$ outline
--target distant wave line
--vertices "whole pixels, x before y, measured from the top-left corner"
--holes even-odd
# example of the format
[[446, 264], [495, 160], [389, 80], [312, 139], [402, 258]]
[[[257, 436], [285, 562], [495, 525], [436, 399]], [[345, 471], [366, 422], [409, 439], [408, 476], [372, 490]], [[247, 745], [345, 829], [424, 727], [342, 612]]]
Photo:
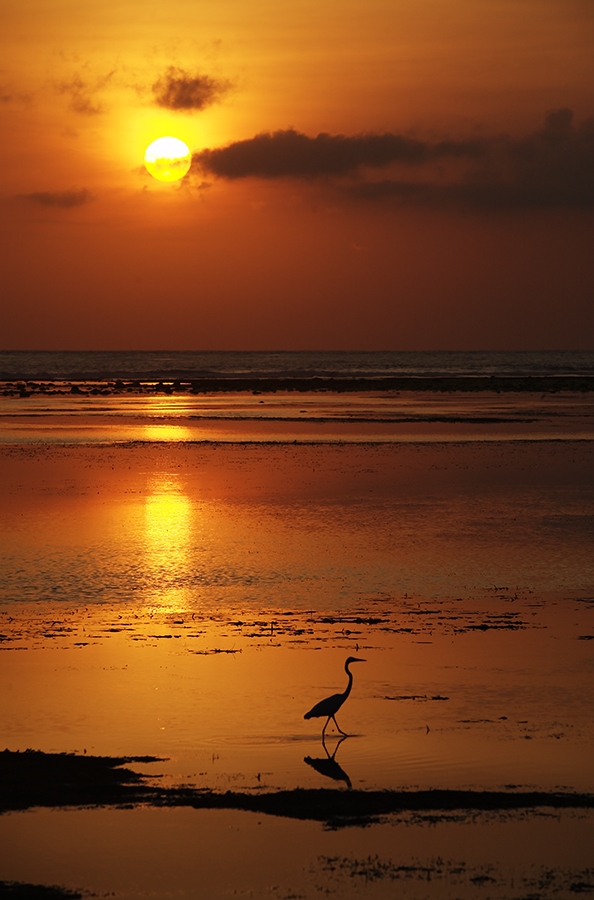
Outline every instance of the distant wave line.
[[289, 379], [332, 378], [423, 377], [511, 375], [516, 377], [572, 374], [581, 375], [594, 375], [594, 353], [590, 351], [250, 351], [0, 351], [0, 380], [62, 380], [105, 381], [118, 378], [146, 381], [201, 379], [209, 380], [285, 378]]

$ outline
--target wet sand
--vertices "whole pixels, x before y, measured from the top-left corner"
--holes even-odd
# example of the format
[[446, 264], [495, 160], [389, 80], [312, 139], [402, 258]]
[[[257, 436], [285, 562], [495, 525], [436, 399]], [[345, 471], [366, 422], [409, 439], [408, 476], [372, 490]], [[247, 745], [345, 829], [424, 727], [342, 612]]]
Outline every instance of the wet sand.
[[[195, 896], [196, 879], [213, 899], [238, 892], [259, 896], [311, 898], [323, 891], [343, 897], [468, 897], [567, 896], [592, 890], [592, 678], [594, 661], [593, 444], [581, 441], [523, 443], [290, 446], [144, 444], [100, 446], [9, 446], [0, 449], [3, 547], [0, 619], [3, 743], [26, 764], [41, 757], [23, 751], [77, 752], [71, 759], [159, 757], [160, 763], [125, 763], [144, 778], [116, 786], [116, 796], [60, 796], [57, 777], [40, 779], [45, 798], [33, 792], [4, 809], [33, 804], [34, 812], [6, 812], [0, 819], [0, 844], [6, 849], [0, 875], [5, 881], [56, 884], [129, 898], [152, 895]], [[318, 698], [344, 688], [344, 658], [363, 654], [352, 695], [338, 719], [353, 737], [320, 744], [320, 721], [303, 722], [303, 713]], [[22, 773], [8, 782], [31, 783], [31, 774]]]

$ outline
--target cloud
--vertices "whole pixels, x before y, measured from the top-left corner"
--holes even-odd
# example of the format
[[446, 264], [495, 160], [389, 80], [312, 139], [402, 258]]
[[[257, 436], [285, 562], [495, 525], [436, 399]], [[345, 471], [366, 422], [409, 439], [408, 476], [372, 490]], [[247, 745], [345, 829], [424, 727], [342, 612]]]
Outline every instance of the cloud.
[[521, 199], [534, 205], [564, 205], [594, 207], [594, 117], [587, 119], [579, 126], [574, 126], [572, 109], [564, 108], [549, 112], [545, 118], [543, 128], [525, 139], [509, 145], [510, 166], [511, 172], [506, 181], [505, 170], [500, 180], [503, 188], [507, 187]]
[[56, 85], [57, 92], [68, 97], [70, 108], [76, 113], [89, 116], [101, 114], [105, 109], [97, 97], [115, 75], [115, 70], [103, 76], [91, 78], [85, 75], [78, 73]]
[[53, 192], [34, 192], [23, 195], [23, 198], [44, 206], [64, 208], [72, 208], [81, 206], [91, 202], [94, 198], [91, 192], [86, 189], [70, 189], [65, 191]]
[[547, 114], [542, 128], [523, 139], [515, 140], [504, 138], [492, 143], [480, 166], [464, 172], [458, 180], [441, 183], [433, 181], [409, 182], [399, 179], [368, 182], [349, 186], [348, 191], [353, 198], [442, 206], [453, 206], [486, 210], [563, 208], [594, 209], [594, 117], [576, 127], [573, 123], [573, 112], [565, 107]]
[[202, 74], [196, 74], [192, 75], [180, 68], [170, 66], [166, 71], [152, 86], [154, 101], [158, 106], [169, 109], [181, 111], [190, 110], [201, 110], [217, 102], [231, 87], [229, 82]]
[[[491, 137], [463, 140], [425, 141], [394, 133], [349, 136], [322, 134], [311, 137], [291, 129], [263, 134], [219, 148], [204, 150], [194, 155], [194, 168], [228, 180], [251, 177], [265, 179], [323, 179], [332, 182], [351, 199], [402, 204], [469, 207], [481, 209], [594, 208], [594, 117], [575, 126], [572, 110], [564, 108], [548, 112], [541, 128], [523, 138]], [[391, 169], [381, 181], [376, 172]]]
[[288, 177], [297, 178], [336, 177], [346, 175], [364, 167], [379, 168], [395, 163], [417, 165], [445, 157], [475, 157], [483, 151], [479, 142], [473, 141], [443, 141], [433, 145], [403, 135], [390, 133], [349, 136], [322, 133], [311, 137], [291, 129], [256, 135], [250, 139], [239, 141], [222, 148], [202, 151], [194, 156], [195, 163], [212, 174], [229, 179], [256, 177], [271, 179]]
[[31, 94], [21, 91], [13, 89], [11, 86], [4, 84], [0, 84], [0, 104], [23, 103], [28, 103], [31, 99]]

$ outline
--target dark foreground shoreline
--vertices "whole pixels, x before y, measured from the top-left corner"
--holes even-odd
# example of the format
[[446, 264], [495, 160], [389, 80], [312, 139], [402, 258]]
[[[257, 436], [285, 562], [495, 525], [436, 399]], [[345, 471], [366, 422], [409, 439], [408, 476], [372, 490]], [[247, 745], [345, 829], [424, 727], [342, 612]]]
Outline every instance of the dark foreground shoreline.
[[6, 750], [0, 753], [0, 813], [43, 807], [120, 806], [146, 805], [163, 808], [223, 809], [254, 812], [267, 815], [322, 822], [332, 828], [369, 824], [379, 817], [397, 813], [504, 812], [543, 809], [567, 810], [574, 809], [594, 809], [594, 794], [552, 791], [422, 790], [418, 791], [321, 789], [295, 789], [270, 792], [223, 792], [185, 787], [163, 788], [146, 783], [148, 777], [125, 766], [129, 763], [145, 764], [162, 761], [156, 757], [101, 757], [43, 753], [39, 751], [14, 752]]
[[82, 900], [83, 897], [89, 897], [96, 896], [87, 891], [83, 892], [76, 890], [72, 890], [56, 885], [44, 885], [6, 881], [0, 880], [0, 900]]
[[586, 393], [594, 391], [594, 375], [556, 375], [552, 376], [510, 375], [471, 376], [467, 375], [429, 376], [407, 376], [351, 378], [318, 376], [282, 378], [250, 377], [213, 377], [194, 379], [132, 380], [112, 379], [30, 380], [26, 378], [0, 381], [0, 395], [24, 397], [38, 395], [74, 395], [93, 396], [175, 394], [202, 394], [246, 392], [260, 394], [283, 392], [324, 392], [345, 393], [394, 392], [495, 392], [542, 393], [575, 392]]
[[[339, 789], [299, 789], [249, 793], [229, 791], [223, 793], [186, 787], [163, 788], [154, 785], [155, 775], [149, 776], [133, 771], [127, 764], [148, 764], [162, 761], [156, 757], [98, 757], [36, 751], [14, 752], [6, 750], [0, 753], [0, 814], [42, 807], [59, 808], [120, 807], [187, 808], [243, 811], [298, 820], [318, 821], [333, 830], [351, 826], [370, 825], [391, 814], [418, 815], [430, 823], [477, 814], [519, 812], [535, 816], [547, 811], [594, 810], [594, 794], [519, 790], [489, 791], [431, 790], [423, 791], [370, 791]], [[0, 880], [0, 900], [76, 900], [98, 896], [90, 890], [47, 884]], [[350, 874], [390, 877], [392, 872], [422, 871], [418, 866], [397, 866], [376, 856], [360, 861], [346, 858], [342, 861]], [[593, 888], [588, 871], [569, 874], [571, 892], [590, 892]], [[326, 861], [332, 871], [342, 863], [340, 857], [329, 857]], [[486, 876], [481, 869], [471, 881], [482, 884]], [[360, 866], [361, 872], [354, 872], [353, 866]]]

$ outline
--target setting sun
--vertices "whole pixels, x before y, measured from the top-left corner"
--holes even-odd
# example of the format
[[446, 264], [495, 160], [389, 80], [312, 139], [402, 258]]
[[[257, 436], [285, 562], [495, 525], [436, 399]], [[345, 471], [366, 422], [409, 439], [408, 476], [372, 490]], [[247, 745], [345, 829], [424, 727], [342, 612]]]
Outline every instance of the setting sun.
[[174, 137], [166, 136], [153, 141], [146, 149], [144, 159], [145, 167], [152, 176], [158, 180], [166, 182], [173, 182], [181, 179], [189, 170], [191, 163], [191, 153], [189, 147], [182, 141]]

